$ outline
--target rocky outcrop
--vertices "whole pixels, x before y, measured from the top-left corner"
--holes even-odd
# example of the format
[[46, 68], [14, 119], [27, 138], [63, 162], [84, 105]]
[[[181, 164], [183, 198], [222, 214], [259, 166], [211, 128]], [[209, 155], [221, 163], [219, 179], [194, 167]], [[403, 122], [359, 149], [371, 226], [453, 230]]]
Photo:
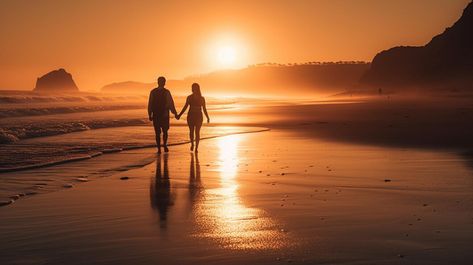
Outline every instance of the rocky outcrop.
[[405, 86], [440, 86], [443, 84], [451, 84], [460, 88], [468, 88], [473, 89], [473, 4], [472, 1], [465, 9], [460, 19], [451, 27], [446, 29], [443, 33], [436, 36], [425, 46], [417, 47], [395, 47], [377, 54], [373, 60], [369, 70], [362, 79], [362, 83], [384, 86], [394, 86], [398, 87]]
[[57, 70], [52, 71], [38, 78], [35, 86], [34, 91], [44, 92], [45, 91], [50, 91], [71, 92], [75, 92], [79, 91], [79, 90], [72, 77], [73, 76], [62, 68]]

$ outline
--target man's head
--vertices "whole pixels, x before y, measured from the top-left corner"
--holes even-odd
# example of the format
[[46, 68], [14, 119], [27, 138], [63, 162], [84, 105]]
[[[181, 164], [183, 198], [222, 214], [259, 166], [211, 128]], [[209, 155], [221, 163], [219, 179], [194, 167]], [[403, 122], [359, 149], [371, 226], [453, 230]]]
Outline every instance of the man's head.
[[158, 86], [160, 87], [164, 87], [164, 86], [166, 82], [166, 81], [165, 77], [161, 76], [157, 79]]

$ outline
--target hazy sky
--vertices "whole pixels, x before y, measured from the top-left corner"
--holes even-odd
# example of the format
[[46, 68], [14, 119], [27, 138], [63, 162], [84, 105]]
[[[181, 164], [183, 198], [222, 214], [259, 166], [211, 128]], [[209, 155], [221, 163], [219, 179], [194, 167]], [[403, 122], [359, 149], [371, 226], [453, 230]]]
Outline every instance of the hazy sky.
[[377, 52], [398, 45], [423, 45], [458, 19], [469, 0], [257, 0], [210, 1], [84, 0], [79, 1], [71, 0], [0, 0], [0, 89], [32, 89], [37, 77], [51, 70], [62, 67], [71, 72], [81, 90], [94, 90], [112, 82], [130, 80], [151, 82], [158, 75], [165, 75], [169, 78], [178, 78], [228, 67], [240, 67], [250, 64], [265, 62], [276, 62], [281, 63], [315, 61], [360, 60], [370, 61]]

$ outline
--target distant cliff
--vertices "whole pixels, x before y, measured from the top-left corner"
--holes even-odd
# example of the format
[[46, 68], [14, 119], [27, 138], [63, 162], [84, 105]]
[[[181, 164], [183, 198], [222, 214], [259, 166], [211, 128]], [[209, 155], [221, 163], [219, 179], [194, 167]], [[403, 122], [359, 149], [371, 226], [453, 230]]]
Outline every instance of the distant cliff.
[[460, 19], [451, 27], [446, 29], [443, 33], [436, 36], [425, 46], [417, 47], [396, 47], [382, 52], [376, 55], [372, 62], [370, 69], [362, 79], [362, 83], [383, 86], [399, 87], [406, 86], [422, 86], [435, 87], [448, 86], [451, 88], [466, 89], [473, 89], [473, 1], [465, 9]]
[[153, 83], [146, 83], [131, 81], [126, 81], [124, 82], [118, 82], [106, 85], [102, 87], [101, 91], [104, 92], [120, 93], [121, 92], [131, 92], [129, 93], [138, 92], [149, 91], [154, 87], [157, 85]]
[[72, 92], [80, 91], [79, 90], [72, 77], [72, 75], [61, 68], [57, 70], [52, 71], [38, 78], [35, 86], [34, 91], [38, 91], [42, 92], [49, 91]]
[[359, 80], [370, 66], [366, 63], [344, 62], [337, 63], [312, 63], [285, 65], [259, 65], [237, 70], [230, 70], [220, 71], [192, 78], [187, 78], [199, 83], [204, 87], [208, 87], [212, 89], [216, 92], [234, 94], [242, 93], [245, 94], [271, 94], [288, 95], [300, 93], [326, 93], [330, 94], [339, 92], [356, 85]]
[[[223, 70], [201, 75], [189, 77], [182, 80], [169, 80], [165, 85], [178, 93], [190, 93], [190, 87], [193, 82], [198, 82], [205, 92], [221, 93], [229, 95], [246, 95], [265, 94], [292, 95], [309, 92], [316, 93], [325, 93], [334, 94], [344, 90], [357, 84], [360, 79], [369, 67], [369, 63], [357, 62], [339, 62], [337, 63], [310, 63], [285, 65], [273, 64], [265, 64], [250, 66], [246, 68], [234, 70]], [[141, 92], [149, 92], [156, 84], [133, 82], [132, 81], [107, 85], [102, 88], [102, 92], [117, 92], [124, 93]]]

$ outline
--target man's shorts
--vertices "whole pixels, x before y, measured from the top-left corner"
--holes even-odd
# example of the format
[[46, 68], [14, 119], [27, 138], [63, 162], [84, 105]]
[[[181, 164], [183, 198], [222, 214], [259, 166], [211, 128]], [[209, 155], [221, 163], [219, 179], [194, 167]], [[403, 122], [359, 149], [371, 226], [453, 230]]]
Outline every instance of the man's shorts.
[[169, 115], [164, 115], [162, 116], [155, 116], [153, 119], [153, 125], [156, 133], [158, 133], [162, 130], [163, 131], [167, 131], [169, 128], [170, 124], [170, 120]]

